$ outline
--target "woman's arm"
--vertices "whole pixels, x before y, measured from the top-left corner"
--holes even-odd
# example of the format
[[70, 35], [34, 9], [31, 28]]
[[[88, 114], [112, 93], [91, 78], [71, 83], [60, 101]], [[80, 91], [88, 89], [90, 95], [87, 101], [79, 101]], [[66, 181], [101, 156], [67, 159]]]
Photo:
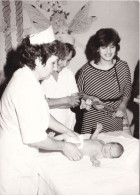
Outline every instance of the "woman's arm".
[[76, 132], [73, 131], [64, 126], [63, 124], [59, 122], [51, 115], [50, 114], [49, 123], [49, 128], [54, 130], [55, 131], [59, 133], [66, 134], [70, 137], [74, 137], [75, 139], [79, 140], [79, 139]]
[[46, 138], [46, 139], [40, 142], [30, 144], [30, 146], [37, 147], [39, 149], [48, 150], [59, 151], [63, 153], [68, 159], [69, 157], [69, 160], [80, 160], [82, 158], [82, 154], [81, 153], [75, 145], [71, 143], [67, 143], [62, 141], [58, 141], [53, 139], [49, 137]]

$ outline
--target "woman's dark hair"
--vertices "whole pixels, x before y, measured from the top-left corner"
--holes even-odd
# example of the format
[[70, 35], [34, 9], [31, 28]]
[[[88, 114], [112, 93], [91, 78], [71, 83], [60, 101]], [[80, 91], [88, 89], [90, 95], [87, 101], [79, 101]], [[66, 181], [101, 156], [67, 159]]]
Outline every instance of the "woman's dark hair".
[[101, 29], [97, 31], [94, 35], [90, 37], [86, 46], [85, 53], [88, 60], [88, 61], [92, 61], [93, 60], [96, 65], [100, 60], [100, 54], [98, 52], [99, 47], [104, 46], [108, 47], [107, 46], [112, 43], [115, 47], [116, 45], [116, 52], [114, 58], [115, 59], [119, 59], [117, 55], [117, 54], [120, 49], [120, 44], [119, 46], [120, 40], [120, 38], [116, 30], [115, 30], [111, 28], [104, 28], [106, 29]]
[[51, 55], [54, 55], [58, 57], [58, 58], [63, 60], [65, 57], [66, 55], [67, 57], [67, 49], [65, 43], [62, 42], [58, 40], [56, 40], [50, 43], [46, 44], [43, 45], [43, 49], [44, 49], [47, 56], [47, 60]]
[[19, 66], [22, 67], [26, 65], [31, 69], [35, 69], [36, 64], [35, 63], [35, 59], [38, 57], [40, 57], [41, 60], [44, 65], [46, 59], [46, 55], [44, 51], [43, 53], [43, 49], [42, 46], [36, 45], [31, 45], [30, 42], [29, 37], [25, 37], [27, 38], [24, 38], [20, 46], [18, 46], [17, 51], [17, 53], [19, 61]]

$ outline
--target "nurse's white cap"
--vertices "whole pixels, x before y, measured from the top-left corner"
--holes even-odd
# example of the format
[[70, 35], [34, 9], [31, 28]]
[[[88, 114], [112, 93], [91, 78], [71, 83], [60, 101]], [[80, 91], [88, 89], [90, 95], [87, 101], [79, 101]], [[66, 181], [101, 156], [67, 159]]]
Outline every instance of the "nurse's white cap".
[[37, 44], [41, 45], [39, 44], [44, 44], [52, 42], [55, 40], [55, 37], [52, 26], [49, 27], [49, 28], [45, 30], [35, 34], [30, 35], [29, 40], [30, 38], [30, 43], [33, 45]]

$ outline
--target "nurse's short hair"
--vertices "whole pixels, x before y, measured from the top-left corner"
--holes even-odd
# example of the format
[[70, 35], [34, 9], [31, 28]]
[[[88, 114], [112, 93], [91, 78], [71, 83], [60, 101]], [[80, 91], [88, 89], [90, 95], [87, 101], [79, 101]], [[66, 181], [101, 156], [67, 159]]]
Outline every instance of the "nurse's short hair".
[[23, 39], [22, 43], [17, 49], [18, 56], [19, 60], [19, 66], [22, 67], [26, 65], [27, 66], [31, 69], [35, 69], [36, 66], [35, 61], [37, 57], [39, 57], [41, 61], [43, 66], [45, 65], [48, 59], [49, 58], [53, 55], [57, 56], [59, 58], [64, 58], [65, 54], [66, 55], [65, 51], [63, 51], [64, 43], [60, 42], [61, 41], [56, 40], [50, 43], [38, 45], [37, 44], [35, 45], [30, 44], [30, 42], [29, 37], [25, 37], [27, 38]]
[[66, 56], [69, 55], [70, 52], [72, 52], [72, 58], [76, 55], [76, 51], [73, 45], [69, 43], [65, 43], [66, 47], [67, 54], [66, 55]]

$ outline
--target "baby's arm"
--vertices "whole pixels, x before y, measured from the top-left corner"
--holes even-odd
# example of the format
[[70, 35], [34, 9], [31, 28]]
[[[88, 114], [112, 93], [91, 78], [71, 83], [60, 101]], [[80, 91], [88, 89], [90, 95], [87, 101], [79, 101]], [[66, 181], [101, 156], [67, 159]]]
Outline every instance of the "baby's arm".
[[97, 160], [96, 156], [91, 156], [90, 159], [92, 163], [93, 166], [99, 167], [100, 166], [100, 162], [101, 161]]
[[91, 136], [90, 138], [93, 139], [97, 139], [98, 134], [99, 134], [103, 127], [102, 124], [97, 122], [96, 130], [95, 131]]

